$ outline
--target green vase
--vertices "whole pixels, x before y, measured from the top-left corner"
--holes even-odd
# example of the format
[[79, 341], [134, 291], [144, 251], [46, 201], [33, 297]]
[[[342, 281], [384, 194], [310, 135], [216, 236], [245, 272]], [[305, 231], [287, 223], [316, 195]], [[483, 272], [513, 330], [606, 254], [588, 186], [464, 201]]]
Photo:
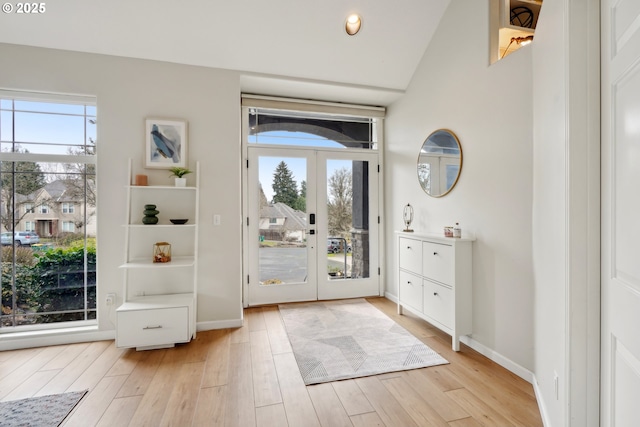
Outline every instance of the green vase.
[[153, 224], [157, 224], [159, 219], [157, 218], [158, 210], [156, 210], [156, 205], [152, 204], [146, 204], [148, 205], [144, 205], [144, 210], [143, 212], [144, 216], [142, 219], [142, 223], [148, 225]]

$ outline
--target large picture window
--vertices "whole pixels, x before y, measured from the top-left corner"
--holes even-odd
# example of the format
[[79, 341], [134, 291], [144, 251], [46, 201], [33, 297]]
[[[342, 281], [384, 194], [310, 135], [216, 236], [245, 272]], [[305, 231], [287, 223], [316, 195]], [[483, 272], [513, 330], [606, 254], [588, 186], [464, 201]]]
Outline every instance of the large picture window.
[[96, 102], [94, 97], [74, 96], [0, 91], [0, 227], [2, 231], [0, 333], [52, 326], [76, 325], [80, 322], [95, 322], [96, 310]]

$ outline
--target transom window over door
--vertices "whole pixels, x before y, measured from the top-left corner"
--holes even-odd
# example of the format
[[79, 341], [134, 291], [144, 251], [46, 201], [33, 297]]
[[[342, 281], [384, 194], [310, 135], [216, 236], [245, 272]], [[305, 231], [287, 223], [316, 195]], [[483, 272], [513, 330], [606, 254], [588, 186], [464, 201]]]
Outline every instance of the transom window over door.
[[0, 90], [0, 174], [2, 190], [0, 200], [0, 224], [2, 231], [2, 273], [0, 281], [2, 293], [0, 323], [0, 334], [29, 329], [39, 329], [96, 323], [96, 98], [89, 96], [64, 95]]
[[244, 96], [243, 101], [243, 146], [247, 161], [244, 210], [247, 214], [247, 232], [245, 236], [245, 306], [282, 302], [380, 295], [379, 244], [379, 147], [381, 143], [383, 108], [311, 103], [262, 97]]

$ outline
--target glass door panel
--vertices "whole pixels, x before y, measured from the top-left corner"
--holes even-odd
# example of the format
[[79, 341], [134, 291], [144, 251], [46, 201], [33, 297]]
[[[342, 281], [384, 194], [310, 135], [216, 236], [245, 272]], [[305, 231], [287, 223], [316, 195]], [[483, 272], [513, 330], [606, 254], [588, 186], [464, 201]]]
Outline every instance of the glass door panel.
[[322, 213], [319, 217], [318, 240], [327, 243], [326, 255], [318, 252], [318, 295], [320, 299], [348, 298], [375, 295], [379, 295], [378, 258], [377, 248], [378, 236], [377, 156], [368, 154], [340, 153], [319, 152], [318, 157], [318, 183], [326, 183], [318, 189], [318, 205]]
[[315, 168], [309, 157], [314, 154], [302, 150], [298, 153], [289, 150], [262, 148], [249, 148], [249, 155], [249, 208], [251, 212], [249, 223], [249, 300], [251, 305], [316, 299], [316, 288], [315, 275], [316, 267], [315, 234], [309, 234], [309, 217], [307, 213], [313, 205], [308, 196], [316, 193], [307, 190], [310, 174]]

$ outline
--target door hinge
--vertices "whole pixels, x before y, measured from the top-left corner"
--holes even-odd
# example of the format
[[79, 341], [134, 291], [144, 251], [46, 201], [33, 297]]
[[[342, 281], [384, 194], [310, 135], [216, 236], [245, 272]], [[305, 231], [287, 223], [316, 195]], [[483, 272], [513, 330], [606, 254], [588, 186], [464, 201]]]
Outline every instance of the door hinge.
[[380, 277], [381, 273], [381, 269], [382, 268], [378, 267], [378, 274]]
[[249, 168], [249, 159], [247, 159], [246, 162], [246, 167]]
[[378, 216], [378, 224], [382, 223], [381, 222], [381, 218], [382, 217]]
[[247, 284], [251, 283], [250, 282], [250, 277], [251, 276], [247, 275]]
[[377, 168], [378, 173], [380, 173], [380, 166], [378, 163]]
[[249, 217], [247, 217], [246, 220], [246, 225], [249, 226]]

